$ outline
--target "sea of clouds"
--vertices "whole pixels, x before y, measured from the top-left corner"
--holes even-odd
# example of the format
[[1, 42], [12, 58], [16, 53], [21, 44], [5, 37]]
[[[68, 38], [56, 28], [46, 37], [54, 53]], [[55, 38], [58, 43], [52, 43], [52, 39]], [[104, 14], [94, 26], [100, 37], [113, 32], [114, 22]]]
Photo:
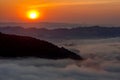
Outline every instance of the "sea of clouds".
[[76, 61], [68, 59], [60, 60], [51, 60], [35, 58], [30, 58], [6, 59], [0, 59], [0, 80], [120, 80], [120, 39], [118, 38], [113, 38], [115, 39], [111, 39], [87, 40], [68, 40], [57, 43], [56, 44], [60, 46], [63, 46], [70, 50], [75, 52], [85, 58], [85, 60], [83, 61]]

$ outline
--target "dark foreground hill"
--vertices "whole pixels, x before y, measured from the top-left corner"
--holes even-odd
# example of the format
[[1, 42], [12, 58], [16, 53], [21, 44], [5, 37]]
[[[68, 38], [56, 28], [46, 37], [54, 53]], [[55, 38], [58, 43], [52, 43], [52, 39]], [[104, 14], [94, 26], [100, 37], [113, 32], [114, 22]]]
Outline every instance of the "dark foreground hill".
[[68, 58], [76, 60], [82, 60], [82, 58], [78, 55], [64, 48], [60, 48], [48, 42], [33, 38], [24, 36], [9, 35], [7, 34], [0, 33], [0, 57], [5, 58], [10, 58], [25, 57], [36, 57], [50, 59], [64, 59]]

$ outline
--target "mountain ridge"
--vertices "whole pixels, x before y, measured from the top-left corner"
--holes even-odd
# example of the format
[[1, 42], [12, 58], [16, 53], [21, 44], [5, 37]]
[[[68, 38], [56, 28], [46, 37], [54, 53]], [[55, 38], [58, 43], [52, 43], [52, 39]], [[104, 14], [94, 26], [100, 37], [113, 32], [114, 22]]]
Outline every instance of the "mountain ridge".
[[48, 29], [44, 28], [40, 29], [34, 28], [27, 28], [27, 29], [20, 27], [0, 27], [0, 31], [4, 33], [12, 34], [23, 35], [29, 36], [41, 39], [46, 39], [44, 40], [51, 39], [86, 39], [101, 38], [111, 38], [120, 37], [120, 27], [105, 27], [94, 26], [90, 27], [80, 27], [68, 29], [64, 28], [58, 29]]

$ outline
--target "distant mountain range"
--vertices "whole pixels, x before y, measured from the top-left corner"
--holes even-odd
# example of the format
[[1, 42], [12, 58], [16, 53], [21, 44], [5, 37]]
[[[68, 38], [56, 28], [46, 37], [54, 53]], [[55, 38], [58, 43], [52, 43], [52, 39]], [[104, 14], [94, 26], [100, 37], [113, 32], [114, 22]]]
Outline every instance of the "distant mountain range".
[[20, 57], [18, 58], [34, 57], [49, 59], [69, 59], [67, 58], [77, 60], [81, 60], [84, 59], [80, 56], [62, 47], [63, 48], [60, 48], [46, 41], [41, 40], [30, 37], [25, 36], [21, 36], [11, 35], [0, 33], [0, 57], [3, 58], [15, 58]]
[[58, 29], [47, 29], [43, 28], [39, 29], [35, 28], [27, 28], [27, 29], [20, 27], [0, 27], [0, 32], [11, 34], [23, 35], [28, 36], [29, 36], [41, 39], [86, 39], [101, 38], [111, 38], [120, 37], [120, 27], [104, 27], [94, 26], [92, 27], [81, 27], [68, 29], [64, 28]]
[[64, 28], [69, 28], [76, 27], [80, 26], [80, 24], [66, 23], [62, 23], [48, 22], [37, 22], [33, 23], [35, 22], [31, 23], [23, 23], [9, 22], [4, 22], [6, 23], [1, 22], [0, 25], [2, 27], [10, 26], [11, 27], [17, 27], [15, 26], [19, 27], [17, 26], [27, 28], [34, 28], [32, 27], [37, 28], [44, 28], [51, 29]]

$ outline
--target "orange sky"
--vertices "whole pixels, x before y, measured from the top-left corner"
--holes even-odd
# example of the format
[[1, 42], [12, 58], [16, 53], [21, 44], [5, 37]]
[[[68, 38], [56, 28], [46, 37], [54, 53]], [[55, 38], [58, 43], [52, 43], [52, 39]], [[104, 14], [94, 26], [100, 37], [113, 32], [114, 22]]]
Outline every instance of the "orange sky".
[[33, 21], [29, 19], [26, 17], [27, 10], [28, 11], [32, 9], [35, 9], [41, 12], [42, 16], [42, 17], [34, 21], [35, 22], [56, 22], [73, 23], [87, 24], [109, 25], [120, 25], [120, 0], [0, 0], [0, 22], [29, 22]]

